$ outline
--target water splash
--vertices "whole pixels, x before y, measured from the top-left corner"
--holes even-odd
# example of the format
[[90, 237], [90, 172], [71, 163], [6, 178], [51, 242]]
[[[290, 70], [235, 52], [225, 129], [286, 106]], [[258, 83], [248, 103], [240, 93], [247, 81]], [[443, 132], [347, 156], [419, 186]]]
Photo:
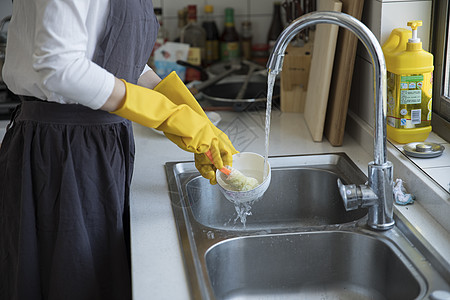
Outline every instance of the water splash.
[[[272, 102], [273, 90], [277, 74], [275, 74], [269, 71], [268, 74], [267, 100], [266, 108], [265, 131], [265, 146], [264, 167], [264, 171], [263, 180], [267, 179], [268, 173], [268, 162], [269, 142], [270, 126], [271, 118]], [[247, 217], [248, 216], [252, 215], [251, 211], [252, 205], [259, 199], [248, 202], [242, 202], [230, 200], [234, 204], [237, 215], [233, 222], [235, 223], [240, 220], [245, 229]]]
[[244, 227], [245, 229], [247, 217], [248, 216], [252, 215], [251, 209], [253, 204], [256, 200], [253, 201], [243, 203], [235, 202], [234, 201], [234, 205], [237, 215], [235, 219], [234, 218], [234, 222], [235, 224], [237, 220], [240, 220]]
[[215, 237], [215, 236], [213, 231], [208, 231], [207, 234], [207, 238], [210, 239], [214, 239]]

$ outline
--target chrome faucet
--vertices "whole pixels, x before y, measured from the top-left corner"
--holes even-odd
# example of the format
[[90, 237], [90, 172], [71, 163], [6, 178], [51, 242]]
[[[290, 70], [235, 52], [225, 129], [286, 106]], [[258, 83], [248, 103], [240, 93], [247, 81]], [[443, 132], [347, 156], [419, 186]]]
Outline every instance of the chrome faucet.
[[374, 88], [375, 121], [374, 132], [374, 160], [368, 164], [368, 184], [357, 186], [353, 184], [345, 185], [338, 179], [338, 185], [346, 210], [351, 210], [363, 207], [369, 207], [367, 224], [374, 230], [386, 230], [394, 227], [393, 210], [393, 164], [387, 160], [386, 149], [386, 120], [387, 98], [386, 70], [385, 59], [380, 45], [373, 33], [361, 22], [352, 16], [338, 12], [313, 12], [299, 17], [286, 27], [277, 39], [267, 64], [268, 73], [278, 74], [282, 69], [284, 54], [288, 44], [300, 31], [307, 27], [323, 23], [341, 26], [353, 32], [364, 45], [370, 56], [374, 70], [373, 74]]

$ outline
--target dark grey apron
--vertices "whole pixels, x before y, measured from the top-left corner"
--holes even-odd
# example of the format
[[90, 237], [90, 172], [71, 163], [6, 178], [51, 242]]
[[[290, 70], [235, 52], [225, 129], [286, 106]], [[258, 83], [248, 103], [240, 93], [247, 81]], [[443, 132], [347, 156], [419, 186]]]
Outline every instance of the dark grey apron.
[[[80, 105], [50, 103], [27, 97], [22, 97], [24, 101], [17, 112], [12, 125], [7, 131], [0, 150], [0, 299], [109, 299], [131, 299], [131, 282], [129, 240], [129, 192], [134, 160], [134, 144], [131, 122], [103, 111], [95, 111]], [[116, 0], [110, 2], [110, 13], [107, 21], [105, 34], [94, 55], [94, 61], [120, 78], [136, 83], [150, 54], [157, 34], [158, 26], [150, 0]]]

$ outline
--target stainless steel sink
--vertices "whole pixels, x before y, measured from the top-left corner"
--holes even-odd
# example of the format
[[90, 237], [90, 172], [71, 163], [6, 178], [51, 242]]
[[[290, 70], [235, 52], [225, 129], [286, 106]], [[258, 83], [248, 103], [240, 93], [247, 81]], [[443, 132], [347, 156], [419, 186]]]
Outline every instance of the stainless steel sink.
[[384, 241], [370, 236], [352, 232], [320, 232], [242, 237], [228, 240], [211, 247], [205, 255], [206, 266], [212, 288], [217, 299], [293, 299], [420, 299], [424, 296], [425, 284], [420, 275], [412, 268], [408, 267], [409, 262], [402, 260], [403, 256], [399, 250]]
[[271, 157], [272, 182], [264, 197], [253, 204], [245, 226], [236, 220], [236, 211], [234, 205], [223, 197], [217, 188], [198, 175], [193, 162], [170, 162], [165, 164], [173, 210], [180, 239], [192, 299], [425, 299], [435, 290], [450, 290], [450, 268], [414, 234], [406, 221], [396, 217], [396, 227], [384, 232], [375, 232], [367, 228], [367, 210], [345, 211], [336, 183], [338, 178], [347, 183], [364, 184], [367, 178], [344, 153]]
[[236, 218], [231, 216], [236, 214], [235, 207], [229, 203], [216, 187], [211, 187], [208, 181], [199, 176], [191, 179], [186, 183], [187, 202], [196, 221], [205, 226], [229, 230], [231, 225], [238, 230], [289, 228], [300, 226], [339, 224], [357, 220], [366, 215], [367, 209], [346, 212], [343, 205], [336, 182], [339, 177], [345, 182], [365, 183], [365, 176], [345, 155], [326, 155], [315, 157], [316, 161], [311, 161], [312, 157], [298, 157], [298, 162], [304, 166], [292, 167], [288, 165], [281, 165], [272, 168], [272, 181], [263, 198], [253, 205], [251, 210], [252, 214], [247, 220], [245, 227], [239, 226], [233, 226]]
[[[344, 175], [337, 170], [325, 165], [321, 168], [289, 168], [273, 169], [271, 185], [262, 198], [251, 207], [252, 215], [247, 218], [245, 229], [257, 229], [320, 225], [345, 223], [359, 219], [367, 213], [366, 209], [347, 212], [344, 207], [336, 184], [337, 178]], [[188, 182], [186, 186], [190, 206], [193, 215], [197, 222], [213, 228], [230, 229], [230, 217], [235, 213], [235, 209], [217, 189], [211, 188], [209, 182], [200, 177], [198, 177]], [[352, 174], [356, 178], [360, 174]]]

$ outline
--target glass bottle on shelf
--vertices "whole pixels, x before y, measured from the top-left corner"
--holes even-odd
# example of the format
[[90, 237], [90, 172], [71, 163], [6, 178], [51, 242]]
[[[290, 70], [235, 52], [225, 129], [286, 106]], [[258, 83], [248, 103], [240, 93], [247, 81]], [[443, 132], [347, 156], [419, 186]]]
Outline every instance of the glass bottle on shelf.
[[253, 44], [252, 47], [252, 61], [257, 63], [263, 66], [266, 66], [269, 54], [268, 49], [268, 44], [264, 43], [259, 43], [261, 44]]
[[219, 35], [216, 23], [213, 17], [213, 5], [204, 5], [205, 18], [203, 22], [202, 21], [202, 26], [205, 30], [206, 34], [206, 39], [205, 60], [205, 65], [209, 65], [219, 60]]
[[[197, 22], [197, 10], [196, 5], [188, 5], [188, 17], [187, 24], [182, 30], [180, 39], [181, 43], [185, 43], [190, 45], [188, 56], [188, 63], [189, 63], [195, 66], [201, 66], [204, 61], [205, 54], [206, 34], [205, 30]], [[193, 68], [188, 68], [186, 71], [186, 82], [197, 80], [201, 80], [201, 72]]]
[[158, 32], [157, 36], [157, 40], [159, 40], [163, 42], [164, 43], [169, 40], [169, 33], [166, 27], [164, 26], [163, 21], [163, 13], [162, 8], [156, 7], [158, 8], [154, 8], [155, 15], [158, 21], [160, 26]]
[[177, 33], [176, 37], [174, 40], [174, 42], [180, 42], [180, 38], [182, 29], [186, 26], [187, 22], [187, 9], [185, 6], [185, 8], [178, 10], [177, 14], [178, 18]]
[[243, 23], [242, 21], [241, 41], [242, 58], [249, 60], [252, 58], [252, 33], [251, 22], [249, 21], [244, 21]]
[[156, 7], [155, 6], [154, 11], [155, 15], [160, 25], [155, 43], [150, 57], [148, 61], [149, 66], [153, 68], [155, 68], [154, 63], [154, 52], [166, 42], [169, 40], [169, 35], [168, 30], [164, 27], [163, 23], [162, 12], [162, 8]]
[[267, 38], [267, 42], [269, 46], [269, 53], [271, 53], [274, 45], [279, 35], [280, 35], [284, 28], [281, 17], [281, 3], [279, 2], [274, 2], [273, 9], [273, 13], [270, 27], [269, 28], [268, 36]]
[[225, 24], [223, 32], [220, 39], [220, 52], [221, 60], [224, 61], [238, 60], [240, 57], [240, 53], [239, 36], [235, 28], [234, 17], [234, 12], [233, 8], [225, 8]]

